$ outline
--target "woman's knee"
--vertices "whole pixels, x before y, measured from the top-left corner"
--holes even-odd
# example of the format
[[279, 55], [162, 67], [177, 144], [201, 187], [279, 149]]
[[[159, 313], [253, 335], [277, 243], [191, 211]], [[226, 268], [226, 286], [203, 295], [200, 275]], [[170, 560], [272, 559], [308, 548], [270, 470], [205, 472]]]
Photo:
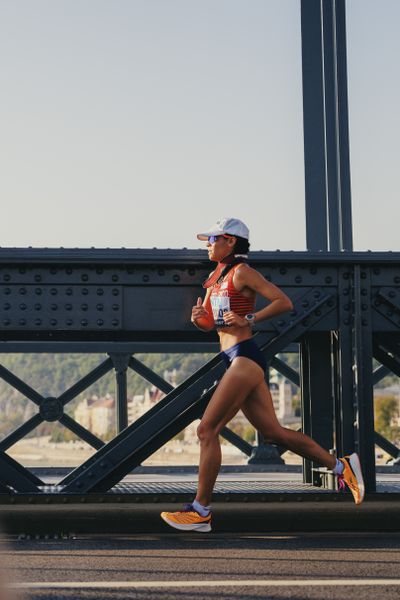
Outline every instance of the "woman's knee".
[[269, 430], [265, 433], [265, 439], [267, 443], [277, 444], [278, 445], [285, 446], [287, 439], [287, 431], [284, 427], [278, 426], [276, 428]]
[[208, 442], [218, 437], [219, 434], [215, 427], [214, 427], [209, 423], [201, 421], [197, 429], [197, 437], [201, 443]]

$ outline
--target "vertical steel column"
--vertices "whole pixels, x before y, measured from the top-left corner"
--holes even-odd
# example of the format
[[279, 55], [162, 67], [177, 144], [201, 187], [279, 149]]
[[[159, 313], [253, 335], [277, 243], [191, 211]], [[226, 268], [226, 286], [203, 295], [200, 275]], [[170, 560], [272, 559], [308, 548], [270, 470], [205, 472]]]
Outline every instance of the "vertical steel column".
[[345, 10], [344, 0], [302, 0], [301, 7], [303, 84], [303, 107], [306, 209], [306, 226], [307, 248], [311, 250], [352, 250], [352, 228], [348, 128], [347, 81]]
[[[301, 387], [302, 409], [302, 428], [304, 433], [311, 436], [316, 442], [329, 451], [333, 447], [334, 433], [334, 418], [332, 385], [331, 350], [331, 339], [330, 332], [309, 332], [301, 342]], [[320, 476], [313, 469], [322, 466], [307, 459], [303, 459], [303, 479], [305, 483], [321, 484]]]
[[325, 133], [324, 96], [322, 32], [321, 11], [320, 0], [301, 0], [302, 61], [303, 93], [304, 160], [305, 166], [306, 237], [307, 249], [312, 251], [319, 250], [328, 251], [328, 245], [326, 195]]
[[337, 455], [342, 456], [354, 450], [355, 446], [353, 379], [353, 346], [352, 327], [353, 293], [354, 287], [353, 270], [350, 266], [338, 268], [338, 330], [332, 333], [334, 391], [335, 399], [336, 443]]
[[127, 427], [128, 423], [127, 391], [127, 369], [131, 356], [128, 354], [110, 354], [116, 374], [116, 394], [117, 398], [116, 407], [116, 416], [117, 434]]
[[354, 401], [354, 421], [356, 430], [355, 449], [359, 454], [363, 469], [366, 491], [375, 491], [376, 487], [375, 472], [375, 444], [373, 398], [373, 361], [371, 311], [370, 303], [371, 291], [369, 269], [355, 264], [354, 272], [353, 343], [354, 352], [353, 373]]

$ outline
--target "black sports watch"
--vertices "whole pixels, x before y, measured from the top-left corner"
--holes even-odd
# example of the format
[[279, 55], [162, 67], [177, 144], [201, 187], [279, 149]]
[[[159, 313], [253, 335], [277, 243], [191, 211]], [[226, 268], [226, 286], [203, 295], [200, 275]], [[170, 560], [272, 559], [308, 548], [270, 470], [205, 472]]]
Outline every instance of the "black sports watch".
[[253, 327], [255, 324], [255, 314], [253, 313], [248, 313], [250, 314], [246, 314], [244, 318], [245, 318], [250, 326], [251, 327]]

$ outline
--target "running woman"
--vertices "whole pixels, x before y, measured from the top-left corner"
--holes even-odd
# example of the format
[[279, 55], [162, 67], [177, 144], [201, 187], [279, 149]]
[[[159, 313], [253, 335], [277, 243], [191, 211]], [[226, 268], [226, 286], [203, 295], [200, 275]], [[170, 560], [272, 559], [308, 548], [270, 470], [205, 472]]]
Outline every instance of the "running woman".
[[[171, 526], [179, 530], [210, 531], [212, 515], [210, 503], [213, 489], [221, 464], [221, 451], [219, 435], [223, 427], [241, 410], [255, 429], [261, 432], [268, 443], [276, 444], [331, 469], [338, 478], [340, 488], [347, 484], [357, 505], [364, 499], [364, 485], [359, 458], [356, 453], [337, 459], [307, 435], [281, 426], [276, 417], [270, 392], [265, 380], [266, 361], [252, 337], [252, 329], [255, 324], [291, 310], [294, 306], [288, 296], [247, 264], [247, 255], [249, 248], [249, 230], [243, 222], [234, 218], [221, 218], [210, 230], [197, 235], [198, 239], [206, 241], [210, 261], [217, 262], [217, 267], [203, 284], [207, 291], [204, 300], [199, 297], [192, 311], [191, 321], [200, 330], [209, 331], [215, 328], [220, 338], [221, 353], [226, 369], [204, 413], [197, 431], [200, 444], [200, 456], [198, 490], [194, 501], [177, 512], [161, 512], [162, 519]], [[257, 293], [269, 302], [264, 308], [254, 313]]]

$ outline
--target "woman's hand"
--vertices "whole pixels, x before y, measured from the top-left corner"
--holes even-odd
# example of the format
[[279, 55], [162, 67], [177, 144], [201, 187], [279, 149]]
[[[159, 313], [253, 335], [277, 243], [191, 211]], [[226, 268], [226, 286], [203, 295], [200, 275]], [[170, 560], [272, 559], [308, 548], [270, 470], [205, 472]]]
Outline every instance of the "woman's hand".
[[249, 322], [243, 317], [241, 317], [232, 311], [231, 311], [224, 313], [223, 318], [224, 318], [224, 322], [229, 326], [233, 326], [244, 327], [249, 326]]
[[192, 309], [191, 320], [191, 322], [195, 324], [198, 319], [203, 318], [208, 319], [209, 315], [209, 313], [206, 309], [202, 304], [202, 298], [198, 296], [197, 303]]

